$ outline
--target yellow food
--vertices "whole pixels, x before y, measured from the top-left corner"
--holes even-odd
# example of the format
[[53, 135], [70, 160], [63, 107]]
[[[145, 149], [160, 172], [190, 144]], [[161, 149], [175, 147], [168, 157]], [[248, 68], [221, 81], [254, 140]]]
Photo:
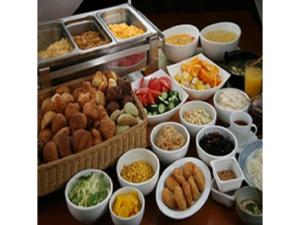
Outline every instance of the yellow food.
[[148, 180], [154, 175], [154, 171], [151, 165], [147, 162], [143, 160], [139, 160], [129, 164], [130, 165], [124, 165], [124, 166], [121, 171], [121, 176], [126, 180], [130, 182], [137, 183], [143, 182]]
[[204, 125], [210, 123], [212, 120], [211, 116], [205, 109], [197, 108], [199, 109], [194, 109], [190, 111], [186, 111], [184, 112], [183, 117], [186, 121], [192, 124], [199, 125]]
[[211, 41], [218, 42], [228, 42], [232, 41], [236, 39], [237, 35], [236, 33], [230, 31], [220, 30], [214, 30], [216, 31], [211, 31], [206, 33], [204, 36], [207, 39]]
[[175, 127], [170, 125], [171, 126], [164, 126], [159, 132], [157, 137], [155, 141], [155, 144], [160, 148], [164, 150], [175, 150], [181, 148], [186, 142], [186, 140], [182, 133], [178, 132]]
[[181, 65], [181, 73], [179, 73], [175, 75], [175, 79], [182, 85], [188, 88], [199, 90], [204, 90], [218, 86], [221, 82], [221, 80], [219, 76], [219, 68], [216, 66], [198, 58], [199, 57], [194, 57], [194, 58], [187, 62]]
[[128, 25], [125, 23], [121, 23], [119, 24], [111, 24], [110, 23], [109, 28], [117, 38], [124, 39], [134, 37], [142, 34], [145, 32], [144, 30], [133, 25]]
[[166, 43], [174, 45], [186, 45], [190, 43], [195, 40], [195, 37], [192, 36], [188, 34], [175, 34], [177, 35], [172, 35], [166, 38]]
[[139, 198], [138, 197], [138, 193], [134, 191], [132, 191], [132, 192], [120, 194], [116, 197], [113, 207], [113, 212], [117, 215], [121, 217], [127, 218], [132, 216], [138, 213], [141, 207], [140, 206]]
[[70, 43], [67, 39], [63, 38], [62, 39], [51, 44], [46, 48], [48, 49], [39, 52], [38, 55], [40, 58], [44, 59], [52, 57], [60, 56], [72, 51], [73, 49], [72, 45]]

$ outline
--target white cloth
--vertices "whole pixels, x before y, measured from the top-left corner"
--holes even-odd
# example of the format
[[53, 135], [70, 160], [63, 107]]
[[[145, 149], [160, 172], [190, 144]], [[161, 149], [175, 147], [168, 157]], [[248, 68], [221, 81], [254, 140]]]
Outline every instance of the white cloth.
[[38, 0], [38, 22], [42, 22], [50, 20], [57, 19], [62, 17], [71, 16], [80, 5], [83, 0]]

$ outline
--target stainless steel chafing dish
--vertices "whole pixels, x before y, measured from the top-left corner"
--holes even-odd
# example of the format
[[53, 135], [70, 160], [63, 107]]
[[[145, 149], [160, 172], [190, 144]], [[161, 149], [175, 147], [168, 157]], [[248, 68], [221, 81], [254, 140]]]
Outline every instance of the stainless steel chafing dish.
[[[125, 74], [145, 68], [152, 68], [149, 70], [156, 70], [158, 67], [158, 57], [159, 37], [163, 37], [160, 31], [140, 12], [127, 3], [113, 7], [99, 10], [43, 23], [40, 23], [38, 27], [38, 51], [44, 50], [52, 43], [59, 40], [63, 37], [67, 39], [73, 47], [73, 51], [61, 56], [44, 59], [38, 58], [38, 76], [39, 86], [42, 88], [90, 74], [86, 74], [87, 69], [93, 72], [99, 69], [114, 69], [121, 75]], [[88, 49], [80, 49], [74, 40], [73, 36], [89, 30], [92, 31], [97, 31], [102, 39], [107, 41], [107, 44]], [[109, 30], [108, 24], [123, 23], [132, 24], [146, 31], [142, 34], [128, 39], [119, 39]], [[137, 65], [119, 67], [114, 62], [138, 53], [146, 55]]]

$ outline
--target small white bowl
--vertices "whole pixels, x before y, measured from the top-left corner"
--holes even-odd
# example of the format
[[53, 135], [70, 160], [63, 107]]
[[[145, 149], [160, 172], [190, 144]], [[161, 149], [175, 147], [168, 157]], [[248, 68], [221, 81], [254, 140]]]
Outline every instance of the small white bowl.
[[[156, 192], [155, 197], [156, 195], [156, 202], [161, 212], [165, 215], [171, 218], [176, 219], [184, 219], [191, 216], [200, 210], [203, 206], [207, 200], [211, 189], [211, 175], [209, 170], [207, 166], [200, 160], [196, 158], [192, 157], [187, 157], [178, 160], [173, 163], [168, 167], [165, 170], [160, 177], [159, 181], [157, 185]], [[193, 162], [203, 173], [205, 178], [205, 186], [204, 190], [201, 195], [201, 196], [192, 206], [187, 209], [183, 211], [170, 209], [162, 200], [162, 192], [164, 188], [165, 184], [165, 180], [173, 173], [174, 169], [179, 167], [183, 167], [184, 164], [189, 161]]]
[[[73, 176], [68, 182], [65, 189], [65, 197], [67, 204], [67, 206], [70, 212], [75, 219], [82, 223], [87, 224], [91, 224], [97, 221], [105, 212], [111, 196], [112, 195], [113, 185], [111, 178], [103, 171], [96, 169], [88, 169], [80, 172]], [[108, 194], [104, 200], [94, 206], [88, 207], [84, 207], [78, 206], [71, 202], [71, 201], [68, 196], [69, 193], [75, 181], [80, 177], [84, 175], [90, 174], [91, 172], [102, 173], [106, 177], [110, 184], [110, 189]]]
[[[178, 123], [174, 122], [166, 122], [156, 125], [152, 130], [150, 136], [151, 147], [160, 160], [164, 165], [168, 165], [177, 160], [184, 157], [187, 153], [190, 141], [190, 135], [187, 129], [182, 125]], [[167, 125], [171, 125], [175, 127], [175, 129], [181, 133], [182, 133], [186, 140], [186, 143], [180, 148], [175, 150], [167, 151], [169, 150], [164, 150], [158, 147], [155, 143], [156, 138], [159, 131], [162, 128]]]
[[[168, 120], [176, 113], [188, 98], [188, 94], [181, 88], [179, 84], [170, 77], [167, 75], [168, 74], [161, 69], [145, 77], [143, 77], [145, 86], [149, 84], [147, 83], [153, 78], [158, 78], [166, 76], [166, 77], [170, 78], [170, 79], [172, 83], [172, 90], [175, 90], [179, 92], [179, 94], [181, 101], [178, 105], [171, 110], [165, 112], [161, 114], [155, 115], [150, 115], [152, 116], [147, 115], [148, 123], [151, 124], [156, 124], [167, 121]], [[143, 78], [140, 78], [132, 83], [132, 89], [135, 91], [139, 89], [140, 87], [141, 79]]]
[[[235, 156], [238, 145], [236, 136], [229, 130], [226, 128], [219, 126], [209, 126], [211, 127], [206, 127], [199, 131], [196, 137], [196, 147], [199, 158], [203, 160], [208, 165], [210, 165], [211, 160], [227, 158], [233, 156]], [[224, 136], [224, 137], [228, 138], [233, 141], [235, 147], [234, 148], [229, 154], [222, 156], [218, 156], [212, 155], [208, 153], [202, 149], [199, 143], [200, 139], [205, 135], [213, 132], [217, 132]]]
[[[248, 95], [244, 92], [238, 89], [234, 88], [225, 88], [218, 90], [214, 95], [213, 100], [214, 106], [215, 108], [219, 119], [229, 124], [230, 122], [230, 115], [234, 112], [248, 112], [248, 111], [250, 104], [250, 99]], [[245, 107], [239, 110], [230, 110], [225, 108], [219, 104], [220, 100], [220, 95], [223, 91], [230, 90], [230, 89], [234, 90], [242, 94], [247, 99], [248, 103]]]
[[231, 207], [232, 207], [235, 201], [236, 196], [236, 192], [235, 191], [227, 192], [224, 193], [218, 190], [215, 180], [213, 178], [212, 183], [211, 194], [214, 200], [217, 202], [230, 208]]
[[[204, 50], [204, 52], [207, 56], [213, 60], [220, 61], [224, 59], [224, 54], [226, 51], [229, 52], [237, 49], [239, 42], [239, 40], [241, 35], [241, 31], [240, 27], [236, 24], [231, 22], [219, 22], [221, 23], [217, 23], [207, 26], [201, 30], [200, 35], [201, 44]], [[234, 32], [236, 34], [236, 38], [232, 41], [228, 42], [217, 42], [209, 40], [205, 38], [206, 33], [210, 32], [211, 31], [215, 31], [217, 30], [222, 30]]]
[[[199, 41], [199, 33], [200, 35], [198, 28], [192, 25], [185, 24], [183, 25], [178, 25], [170, 28], [162, 32], [164, 34], [165, 38], [163, 42], [163, 52], [167, 58], [169, 60], [173, 62], [177, 62], [190, 57], [194, 54]], [[194, 37], [195, 38], [191, 43], [184, 45], [175, 45], [167, 43], [166, 42], [166, 38], [167, 38], [172, 35], [176, 35], [177, 34], [188, 34]]]
[[[205, 100], [209, 98], [218, 90], [223, 87], [223, 86], [227, 81], [230, 77], [231, 75], [226, 71], [213, 62], [201, 53], [197, 55], [188, 59], [182, 61], [178, 63], [168, 66], [167, 67], [168, 72], [172, 78], [173, 78], [176, 84], [180, 86], [183, 90], [187, 92], [190, 99], [203, 100]], [[176, 74], [181, 73], [182, 73], [181, 66], [185, 63], [189, 61], [195, 57], [199, 57], [198, 58], [207, 62], [210, 64], [215, 65], [219, 70], [219, 75], [222, 82], [217, 86], [216, 87], [205, 90], [198, 90], [185, 87], [179, 83], [178, 82], [175, 78]]]
[[[119, 189], [112, 195], [112, 196], [109, 203], [109, 207], [110, 213], [112, 220], [115, 225], [139, 225], [141, 222], [144, 214], [145, 204], [145, 200], [143, 195], [139, 189], [132, 187], [124, 187]], [[136, 191], [138, 194], [139, 201], [141, 205], [141, 207], [138, 213], [132, 216], [127, 218], [121, 217], [115, 214], [112, 209], [115, 201], [115, 198], [120, 194], [131, 192], [132, 191]]]
[[[160, 165], [159, 160], [155, 154], [151, 151], [147, 149], [141, 148], [138, 148], [130, 150], [122, 155], [119, 159], [117, 163], [116, 170], [119, 182], [122, 187], [128, 186], [137, 188], [138, 189], [145, 195], [149, 194], [155, 187], [159, 176]], [[124, 179], [121, 175], [121, 171], [124, 166], [139, 160], [143, 160], [146, 161], [150, 163], [154, 171], [154, 175], [148, 180], [140, 183], [136, 183], [130, 182]]]
[[[210, 126], [215, 125], [217, 116], [217, 114], [213, 106], [207, 102], [194, 100], [195, 101], [190, 101], [185, 103], [180, 109], [179, 114], [180, 121], [188, 130], [192, 136], [196, 136], [197, 134], [202, 128]], [[206, 110], [210, 115], [212, 119], [208, 124], [202, 125], [198, 125], [187, 122], [184, 118], [184, 114], [186, 111], [190, 111], [195, 109], [199, 109], [200, 108]]]
[[[212, 169], [214, 178], [216, 181], [219, 190], [223, 192], [225, 192], [239, 189], [241, 186], [244, 176], [242, 171], [235, 157], [228, 157], [230, 158], [220, 159], [214, 160], [210, 162]], [[221, 180], [217, 173], [218, 172], [223, 170], [231, 170], [235, 173], [236, 177], [235, 179], [226, 180], [226, 181]]]

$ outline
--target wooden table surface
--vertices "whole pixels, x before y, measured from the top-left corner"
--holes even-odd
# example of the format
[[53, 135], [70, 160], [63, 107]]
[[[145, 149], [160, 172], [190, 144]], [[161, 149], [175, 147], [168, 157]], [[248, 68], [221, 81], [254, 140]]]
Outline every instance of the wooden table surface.
[[[222, 11], [220, 12], [183, 13], [170, 14], [172, 13], [156, 14], [147, 14], [147, 17], [162, 30], [178, 24], [187, 23], [195, 25], [200, 29], [209, 24], [220, 21], [231, 21], [239, 24], [242, 30], [242, 34], [240, 42], [240, 48], [247, 50], [252, 51], [258, 54], [262, 54], [262, 30], [249, 11]], [[234, 207], [228, 208], [213, 201], [210, 197], [203, 207], [195, 215], [183, 220], [173, 220], [163, 215], [159, 210], [156, 204], [155, 197], [155, 192], [153, 191], [150, 195], [146, 196], [146, 204], [144, 216], [141, 225], [148, 225], [172, 224], [177, 225], [181, 224], [200, 225], [235, 225], [242, 224], [235, 212]], [[81, 224], [75, 220], [69, 212], [65, 202], [63, 189], [61, 190], [38, 199], [38, 224], [45, 225], [63, 224], [64, 225]], [[112, 178], [114, 185], [114, 191], [120, 187], [117, 178], [115, 171], [115, 167], [114, 166], [106, 170], [106, 171]], [[98, 224], [108, 225], [113, 224], [108, 210], [105, 214], [97, 223]], [[197, 157], [194, 139], [191, 139], [191, 143], [187, 155]], [[170, 120], [178, 121], [178, 116], [177, 114]], [[152, 127], [148, 126], [148, 131], [150, 131]], [[160, 173], [165, 169], [162, 166]]]

